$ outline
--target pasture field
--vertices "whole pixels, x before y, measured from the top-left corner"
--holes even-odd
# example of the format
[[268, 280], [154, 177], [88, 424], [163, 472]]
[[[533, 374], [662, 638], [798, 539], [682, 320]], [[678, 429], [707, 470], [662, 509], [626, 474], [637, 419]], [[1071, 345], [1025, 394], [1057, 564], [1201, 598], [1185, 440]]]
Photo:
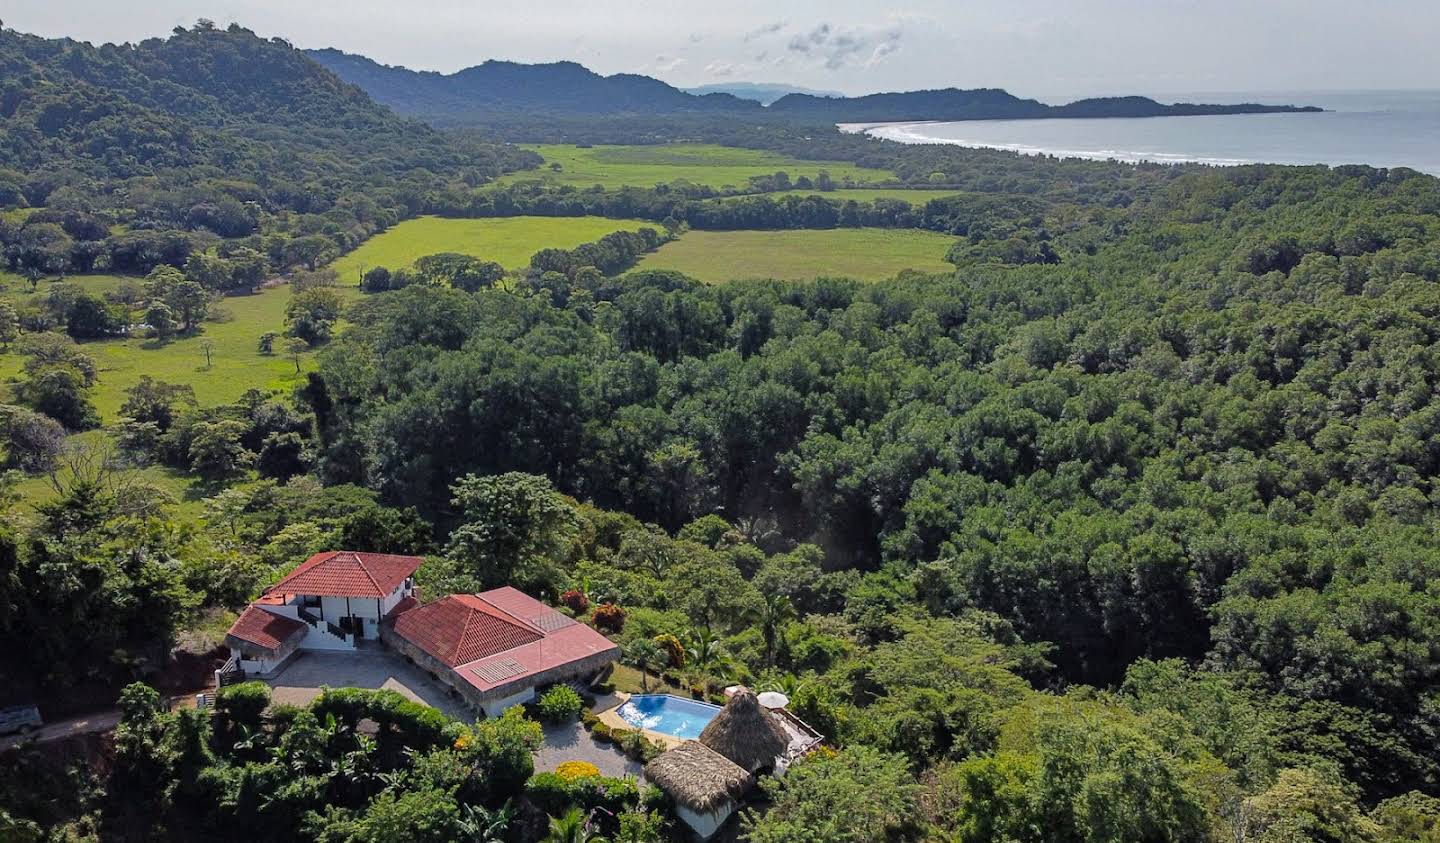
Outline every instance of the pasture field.
[[[744, 190], [751, 176], [767, 176], [783, 170], [793, 180], [803, 175], [813, 179], [823, 169], [839, 184], [881, 183], [895, 179], [895, 174], [886, 170], [862, 168], [843, 162], [806, 161], [767, 151], [742, 149], [708, 144], [627, 145], [604, 145], [585, 148], [568, 145], [533, 145], [525, 147], [538, 152], [546, 161], [539, 169], [508, 174], [500, 179], [500, 184], [539, 180], [551, 185], [587, 188], [598, 184], [606, 188], [634, 186], [647, 188], [680, 180], [716, 188], [730, 187]], [[552, 169], [553, 164], [560, 164], [558, 172]]]
[[[794, 190], [759, 194], [773, 198], [788, 196], [815, 196], [834, 201], [848, 201], [867, 202], [879, 199], [892, 199], [906, 201], [913, 205], [924, 205], [929, 200], [958, 195], [960, 191], [950, 190], [921, 190], [905, 188], [859, 188], [847, 189], [843, 188], [825, 192], [810, 190]], [[756, 194], [749, 194], [742, 196], [725, 196], [719, 201], [732, 201], [742, 198], [752, 198]]]
[[885, 280], [906, 269], [937, 273], [954, 271], [944, 258], [956, 238], [932, 232], [908, 229], [843, 229], [779, 231], [690, 231], [641, 259], [638, 269], [675, 269], [710, 284], [731, 280], [765, 278], [799, 280], [820, 277], [846, 277], [864, 280]]
[[661, 228], [658, 223], [635, 220], [618, 220], [599, 217], [552, 217], [519, 216], [481, 219], [461, 219], [423, 217], [403, 222], [365, 241], [360, 247], [332, 263], [340, 276], [342, 285], [356, 285], [365, 270], [378, 266], [394, 269], [408, 266], [420, 257], [445, 252], [456, 252], [499, 263], [508, 269], [525, 268], [535, 253], [545, 248], [572, 248], [618, 230], [637, 230], [643, 227]]
[[[284, 331], [284, 312], [290, 298], [289, 287], [276, 287], [250, 295], [223, 298], [215, 307], [229, 315], [224, 322], [206, 321], [200, 334], [160, 343], [147, 338], [135, 337], [90, 341], [82, 344], [85, 351], [96, 359], [99, 371], [92, 397], [106, 425], [115, 422], [126, 391], [145, 375], [168, 382], [191, 385], [201, 406], [232, 402], [249, 389], [290, 390], [303, 379], [296, 373], [294, 359], [284, 352], [284, 338], [276, 341], [276, 354], [266, 356], [257, 351], [258, 338], [268, 331]], [[67, 282], [102, 295], [126, 280], [110, 274], [68, 277]], [[0, 295], [19, 302], [31, 297], [26, 283], [14, 275], [0, 276]], [[0, 356], [0, 377], [8, 394], [10, 381], [19, 374], [24, 358], [13, 350]], [[310, 365], [311, 351], [301, 355], [302, 370]], [[204, 345], [211, 342], [211, 365], [207, 366]], [[36, 295], [43, 296], [50, 281], [42, 281]], [[340, 288], [345, 295], [359, 297], [356, 289]]]

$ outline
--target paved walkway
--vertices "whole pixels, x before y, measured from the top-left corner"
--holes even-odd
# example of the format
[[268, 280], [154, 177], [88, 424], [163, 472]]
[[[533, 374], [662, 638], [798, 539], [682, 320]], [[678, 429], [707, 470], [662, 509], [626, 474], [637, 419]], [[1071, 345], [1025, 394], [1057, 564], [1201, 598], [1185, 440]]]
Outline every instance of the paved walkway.
[[271, 685], [273, 702], [305, 706], [319, 695], [323, 686], [395, 690], [410, 699], [439, 709], [448, 715], [465, 722], [472, 722], [477, 718], [459, 697], [451, 694], [447, 686], [431, 678], [429, 674], [388, 650], [368, 649], [356, 652], [304, 651], [296, 655], [277, 677], [266, 681]]
[[573, 760], [586, 761], [595, 765], [602, 775], [618, 778], [625, 776], [640, 777], [644, 766], [628, 758], [612, 744], [602, 744], [595, 741], [578, 721], [569, 724], [546, 725], [543, 745], [534, 755], [535, 771], [553, 771], [562, 763]]

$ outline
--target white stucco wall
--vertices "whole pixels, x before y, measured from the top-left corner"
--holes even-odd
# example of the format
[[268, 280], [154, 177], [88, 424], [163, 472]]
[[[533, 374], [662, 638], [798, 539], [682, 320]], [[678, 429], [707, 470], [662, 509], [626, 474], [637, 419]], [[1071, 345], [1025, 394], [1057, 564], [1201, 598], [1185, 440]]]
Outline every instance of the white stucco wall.
[[387, 614], [402, 600], [412, 594], [413, 590], [413, 585], [407, 585], [411, 582], [407, 578], [407, 581], [403, 581], [393, 592], [382, 601], [381, 608], [381, 613], [382, 617]]
[[707, 813], [699, 813], [683, 805], [675, 804], [676, 815], [689, 826], [701, 840], [708, 839], [716, 833], [735, 810], [735, 803], [728, 802]]
[[301, 640], [298, 648], [309, 650], [338, 650], [349, 651], [355, 649], [352, 641], [343, 640], [330, 633], [323, 622], [318, 629], [314, 626], [307, 625], [305, 638]]
[[530, 701], [536, 696], [534, 687], [529, 687], [510, 696], [483, 702], [482, 707], [487, 717], [498, 717], [509, 707]]
[[253, 659], [244, 657], [236, 650], [232, 648], [231, 653], [238, 658], [238, 664], [248, 677], [255, 675], [267, 677], [280, 670], [294, 653], [292, 651], [276, 658], [261, 658]]

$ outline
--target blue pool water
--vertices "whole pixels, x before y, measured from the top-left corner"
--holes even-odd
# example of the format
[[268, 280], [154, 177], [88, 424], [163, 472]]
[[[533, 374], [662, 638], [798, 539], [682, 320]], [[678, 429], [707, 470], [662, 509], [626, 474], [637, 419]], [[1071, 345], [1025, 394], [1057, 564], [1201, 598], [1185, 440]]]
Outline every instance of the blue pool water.
[[704, 728], [720, 711], [719, 706], [669, 695], [635, 695], [618, 709], [618, 714], [622, 720], [636, 727], [671, 735], [683, 739], [697, 739]]

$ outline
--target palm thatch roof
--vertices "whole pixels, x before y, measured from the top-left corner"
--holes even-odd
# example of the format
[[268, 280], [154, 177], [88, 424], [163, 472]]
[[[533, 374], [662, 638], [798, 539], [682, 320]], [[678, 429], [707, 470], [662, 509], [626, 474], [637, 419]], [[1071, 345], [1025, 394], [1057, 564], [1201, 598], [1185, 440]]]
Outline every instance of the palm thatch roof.
[[680, 746], [669, 750], [651, 760], [644, 768], [645, 778], [660, 788], [678, 803], [700, 813], [707, 813], [740, 799], [749, 789], [753, 781], [750, 774], [719, 753], [695, 741], [688, 741]]
[[776, 757], [784, 754], [790, 742], [787, 734], [770, 713], [760, 705], [755, 694], [747, 689], [742, 689], [733, 695], [722, 709], [700, 734], [700, 742], [752, 773], [772, 763]]

